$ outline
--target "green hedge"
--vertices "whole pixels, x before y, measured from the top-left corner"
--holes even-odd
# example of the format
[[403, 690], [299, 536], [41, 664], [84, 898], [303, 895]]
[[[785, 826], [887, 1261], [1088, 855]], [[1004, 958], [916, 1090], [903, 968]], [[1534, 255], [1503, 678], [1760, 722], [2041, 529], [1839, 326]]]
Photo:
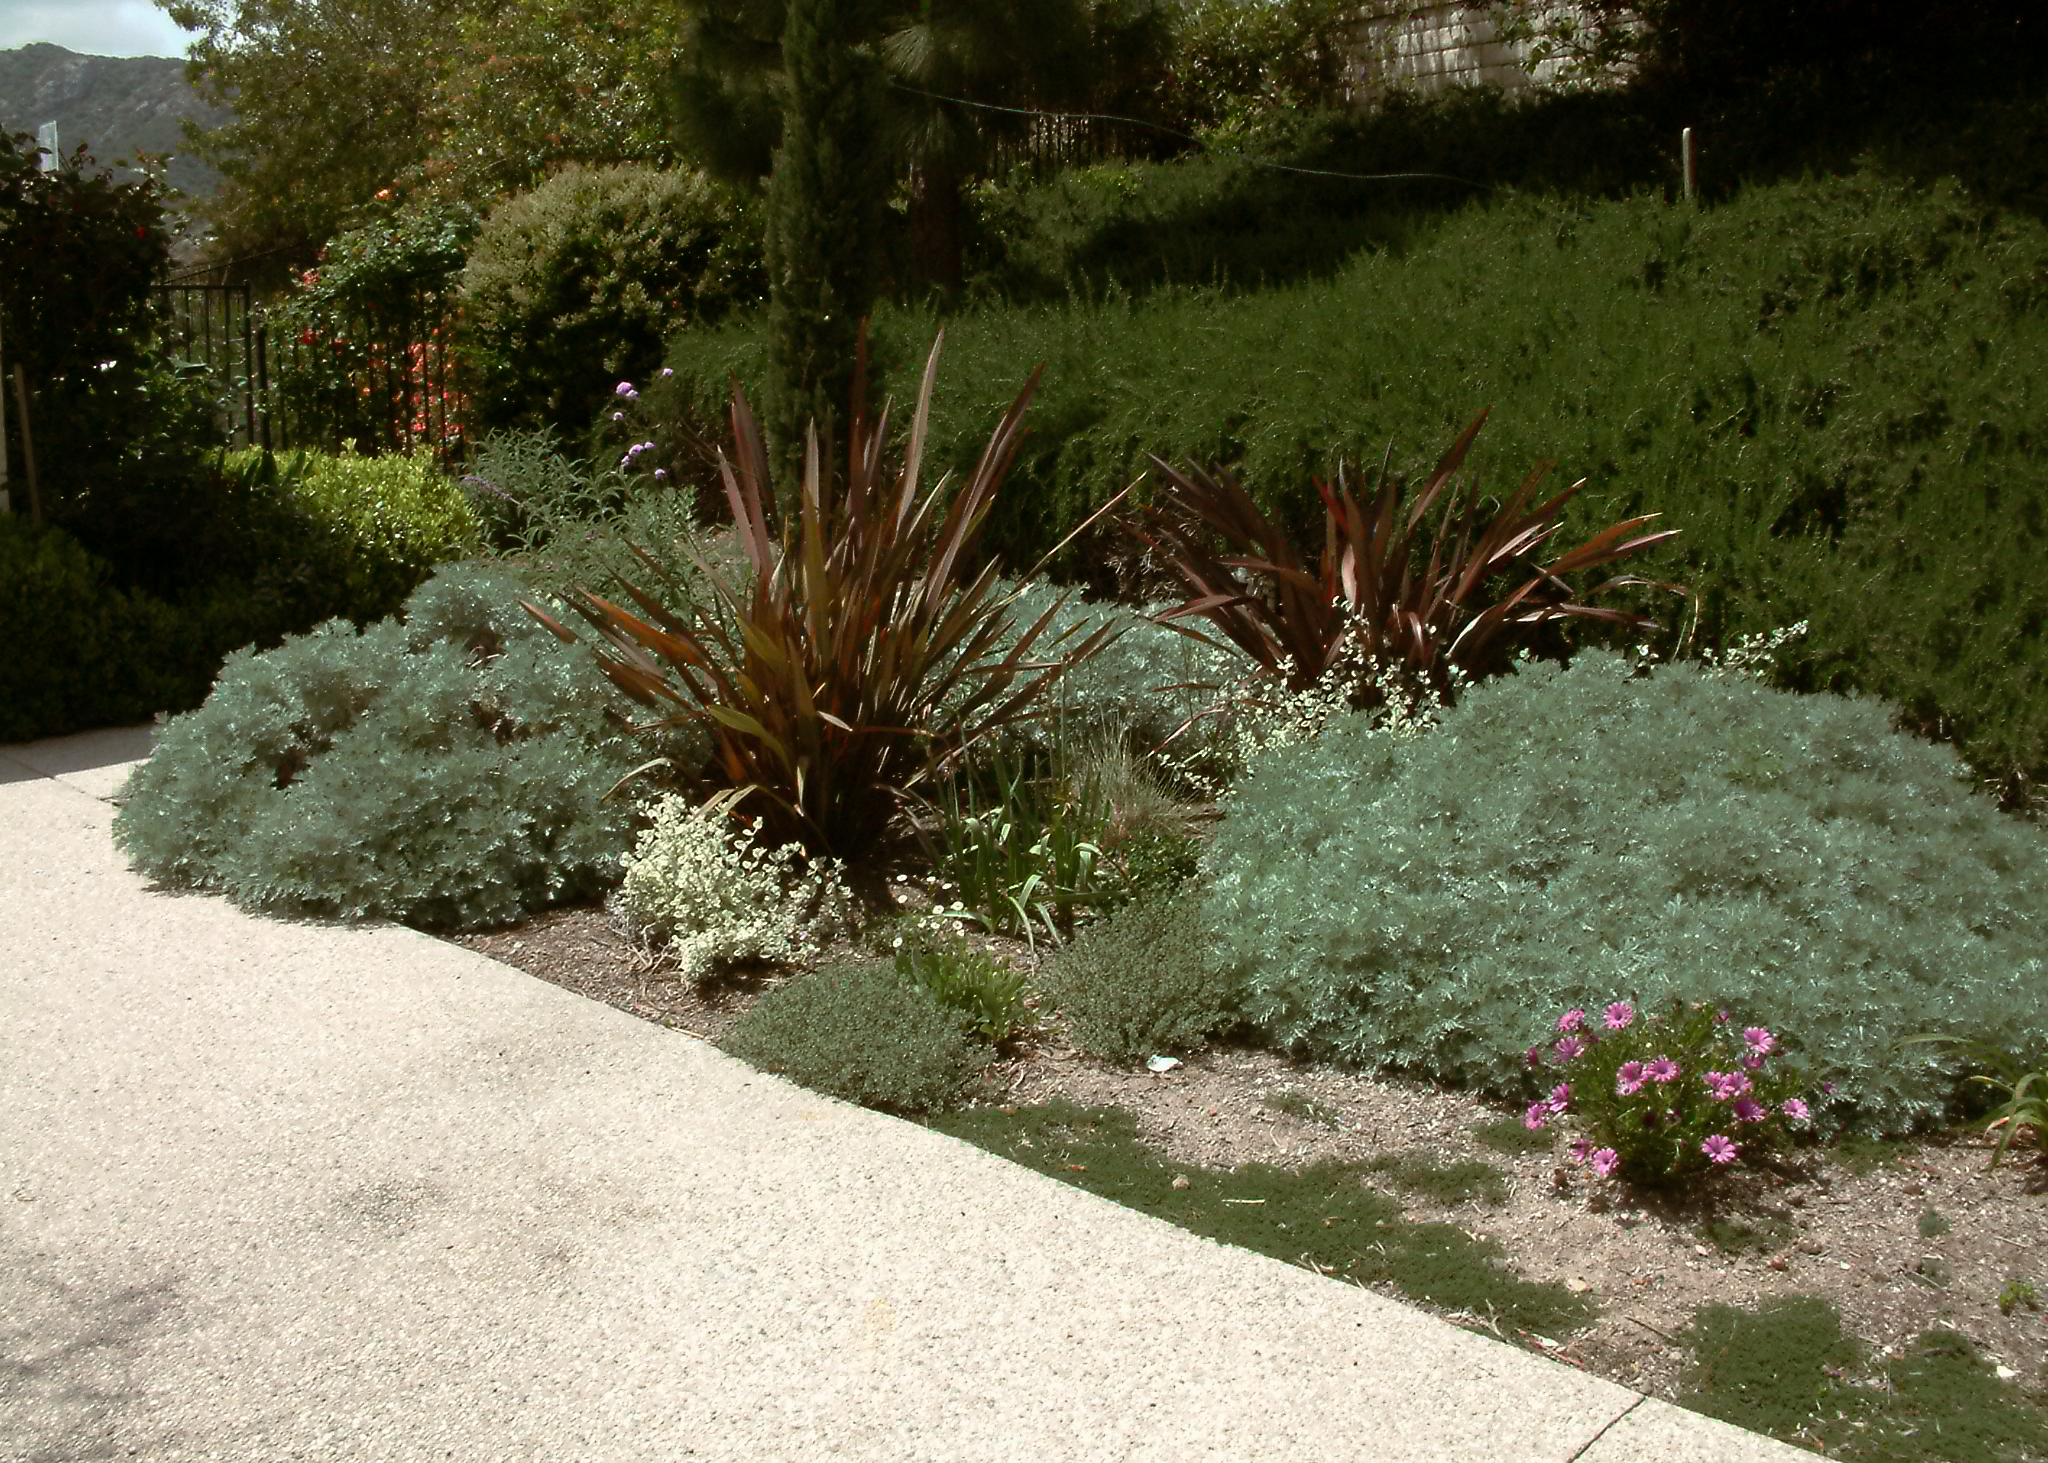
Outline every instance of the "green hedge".
[[[2048, 230], [2032, 218], [1974, 207], [1952, 183], [1927, 190], [1866, 175], [1752, 189], [1722, 207], [1695, 213], [1648, 196], [1582, 206], [1517, 196], [1471, 207], [1418, 235], [1404, 253], [1360, 254], [1335, 278], [1244, 295], [1199, 290], [1019, 309], [980, 308], [950, 319], [926, 470], [966, 473], [1033, 363], [1047, 367], [1026, 440], [990, 532], [1010, 565], [1025, 564], [1146, 468], [1146, 452], [1231, 464], [1265, 506], [1305, 528], [1317, 521], [1309, 474], [1392, 455], [1396, 471], [1424, 471], [1483, 406], [1495, 408], [1469, 463], [1496, 504], [1542, 459], [1556, 459], [1550, 492], [1588, 478], [1548, 548], [1560, 553], [1617, 520], [1653, 511], [1684, 536], [1620, 568], [1695, 586], [1703, 595], [1697, 642], [1714, 648], [1806, 618], [1812, 631], [1787, 661], [1785, 685], [1873, 691], [1932, 729], [1936, 717], [1987, 776], [2048, 767], [2048, 694], [2037, 559], [2043, 527], [2042, 441], [2033, 417], [2048, 337]], [[667, 412], [714, 414], [732, 372], [754, 391], [766, 356], [751, 323], [673, 341]], [[906, 404], [938, 321], [920, 312], [882, 311], [876, 321], [881, 391]], [[1670, 595], [1631, 588], [1598, 601], [1655, 615], [1674, 632], [1683, 606]]]

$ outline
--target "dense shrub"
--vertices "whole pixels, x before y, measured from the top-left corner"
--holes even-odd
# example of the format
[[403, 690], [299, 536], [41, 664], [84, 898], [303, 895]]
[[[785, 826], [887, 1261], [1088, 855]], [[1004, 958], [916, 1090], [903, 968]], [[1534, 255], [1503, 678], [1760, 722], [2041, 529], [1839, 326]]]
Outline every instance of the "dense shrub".
[[2048, 847], [2039, 831], [1971, 793], [1954, 752], [1892, 732], [1884, 706], [1868, 698], [1797, 697], [1681, 662], [1636, 680], [1620, 656], [1587, 647], [1569, 665], [1527, 661], [1514, 674], [1475, 686], [1418, 746], [1403, 754], [1363, 716], [1339, 717], [1317, 741], [1269, 753], [1233, 794], [1210, 850], [1208, 913], [1226, 970], [1244, 982], [1246, 1015], [1276, 1041], [1346, 1064], [1414, 1069], [1439, 1080], [1520, 1096], [1523, 1054], [1558, 1010], [1600, 998], [1656, 1009], [1673, 999], [1737, 1004], [1782, 1037], [1809, 1072], [1838, 1082], [1842, 1120], [1893, 1131], [1942, 1114], [1954, 1075], [1931, 1057], [1901, 1055], [1892, 1043], [1917, 1032], [1954, 1032], [2016, 1048], [2047, 1019], [2037, 933], [2048, 914]]
[[1205, 927], [1200, 891], [1144, 896], [1099, 922], [1084, 928], [1038, 980], [1054, 1006], [1067, 1016], [1082, 1049], [1112, 1061], [1127, 1062], [1167, 1050], [1187, 1050], [1235, 1024], [1235, 981], [1218, 967], [1214, 934]]
[[[974, 430], [1022, 361], [1047, 364], [1032, 428], [988, 531], [988, 547], [1022, 568], [1150, 467], [1145, 454], [1232, 468], [1269, 514], [1307, 532], [1321, 515], [1310, 477], [1383, 460], [1413, 475], [1489, 401], [1495, 407], [1468, 463], [1484, 493], [1504, 499], [1535, 461], [1554, 460], [1557, 488], [1588, 478], [1560, 526], [1565, 537], [1650, 511], [1683, 536], [1646, 557], [1640, 573], [1698, 590], [1697, 642], [1711, 646], [1807, 617], [1813, 629], [1779, 685], [1881, 695], [1918, 729], [1944, 728], [1979, 772], [2015, 788], [2048, 778], [2048, 701], [2039, 574], [2042, 439], [2023, 404], [2035, 397], [2048, 322], [2048, 230], [2027, 217], [1977, 210], [1951, 184], [1923, 191], [1865, 175], [1756, 189], [1708, 212], [1677, 211], [1653, 196], [1588, 206], [1516, 198], [1456, 215], [1396, 255], [1360, 255], [1331, 281], [1236, 297], [1210, 292], [1027, 309], [967, 311], [947, 324], [952, 383], [935, 408], [930, 456], [958, 473], [980, 451]], [[755, 380], [763, 362], [758, 342], [736, 329], [677, 339], [668, 360], [693, 397], [716, 401], [731, 370]], [[1627, 586], [1600, 602], [1675, 626], [1670, 595]], [[885, 344], [927, 331], [923, 315], [883, 312], [875, 328]], [[1564, 643], [1619, 645], [1598, 627], [1563, 626]], [[912, 387], [907, 373], [883, 372], [881, 387], [902, 401]], [[1062, 578], [1087, 570], [1079, 560], [1053, 566]]]
[[[90, 552], [107, 560], [114, 580], [180, 606], [212, 602], [212, 621], [237, 637], [213, 644], [215, 656], [253, 640], [266, 649], [286, 634], [302, 634], [324, 619], [344, 614], [361, 623], [396, 612], [436, 554], [447, 554], [446, 535], [432, 553], [407, 550], [397, 557], [374, 540], [380, 512], [373, 506], [346, 510], [347, 496], [330, 492], [333, 511], [323, 508], [321, 495], [300, 492], [307, 480], [326, 475], [326, 465], [312, 454], [265, 458], [261, 453], [220, 454], [149, 483], [119, 482], [96, 494], [89, 513], [60, 521]], [[372, 542], [365, 544], [350, 512], [371, 528]]]
[[[116, 843], [141, 871], [170, 885], [218, 890], [249, 909], [345, 919], [386, 918], [429, 928], [478, 928], [515, 922], [550, 904], [592, 895], [614, 884], [639, 820], [628, 801], [599, 801], [646, 753], [646, 742], [626, 737], [604, 714], [616, 703], [593, 659], [566, 652], [519, 607], [518, 582], [473, 565], [440, 570], [407, 602], [408, 623], [385, 619], [361, 634], [338, 618], [265, 654], [235, 651], [203, 708], [168, 721], [152, 758], [133, 773], [113, 827]], [[670, 744], [678, 758], [702, 757], [677, 736]]]
[[461, 281], [465, 312], [461, 350], [471, 370], [474, 427], [553, 426], [580, 436], [621, 377], [636, 380], [658, 363], [664, 337], [684, 323], [709, 321], [763, 291], [758, 226], [735, 193], [694, 173], [627, 165], [591, 170], [571, 164], [540, 187], [495, 208], [472, 245]]
[[[436, 565], [463, 556], [476, 542], [477, 524], [460, 487], [438, 470], [429, 454], [363, 456], [348, 442], [340, 453], [294, 453], [286, 480], [293, 501], [318, 521], [342, 530], [350, 551], [342, 571], [349, 605], [356, 617], [380, 618], [396, 611]], [[263, 453], [251, 450], [226, 455], [225, 468], [230, 475], [246, 475], [259, 466]]]
[[34, 526], [23, 514], [0, 514], [0, 622], [15, 628], [7, 654], [0, 657], [0, 743], [30, 741], [110, 725], [125, 725], [147, 720], [156, 710], [192, 704], [192, 675], [177, 653], [184, 622], [167, 605], [144, 594], [127, 592], [109, 583], [109, 569], [58, 528]]
[[863, 1105], [903, 1112], [933, 1111], [950, 1106], [993, 1053], [964, 1033], [955, 1017], [928, 994], [901, 979], [889, 962], [860, 964], [828, 966], [767, 993], [722, 1035], [721, 1048], [761, 1069], [782, 1074], [805, 1087]]

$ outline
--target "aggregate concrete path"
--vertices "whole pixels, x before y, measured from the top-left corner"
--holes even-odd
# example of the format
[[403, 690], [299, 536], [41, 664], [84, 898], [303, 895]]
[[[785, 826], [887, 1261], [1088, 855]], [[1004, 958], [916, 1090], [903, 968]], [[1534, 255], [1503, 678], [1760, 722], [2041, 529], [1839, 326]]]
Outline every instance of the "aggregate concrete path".
[[0, 748], [0, 1461], [541, 1460], [557, 1463], [699, 1460], [1030, 1460], [1735, 1463], [1810, 1457], [1297, 1267], [1201, 1238], [916, 1126], [803, 1090], [702, 1044], [398, 925], [348, 927], [251, 917], [216, 896], [164, 891], [128, 869], [110, 842], [111, 798], [153, 744], [146, 725]]

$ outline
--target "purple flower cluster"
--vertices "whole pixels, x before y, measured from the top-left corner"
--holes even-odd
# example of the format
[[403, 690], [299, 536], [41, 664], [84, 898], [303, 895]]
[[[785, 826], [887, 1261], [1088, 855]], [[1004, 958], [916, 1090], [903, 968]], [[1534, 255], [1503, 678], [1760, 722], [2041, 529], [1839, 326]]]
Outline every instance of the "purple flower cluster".
[[[654, 450], [658, 444], [652, 441], [632, 444], [620, 461], [619, 469], [622, 473], [631, 470], [640, 454]], [[631, 381], [620, 381], [614, 389], [614, 396], [630, 402], [639, 400], [640, 394]], [[611, 422], [622, 425], [626, 419], [626, 411], [616, 410], [610, 415]], [[668, 475], [665, 469], [655, 469], [653, 476], [658, 481], [666, 481]], [[664, 367], [660, 373], [663, 378], [673, 377], [673, 369]]]
[[[1551, 1066], [1579, 1063], [1579, 1074], [1592, 1080], [1585, 1120], [1611, 1141], [1606, 1146], [1583, 1136], [1572, 1145], [1572, 1157], [1604, 1179], [1628, 1168], [1639, 1176], [1674, 1175], [1700, 1163], [1719, 1169], [1736, 1161], [1746, 1145], [1735, 1134], [1769, 1135], [1759, 1126], [1773, 1116], [1772, 1107], [1755, 1085], [1780, 1041], [1767, 1027], [1751, 1026], [1741, 1030], [1742, 1048], [1729, 1070], [1705, 1070], [1707, 1050], [1733, 1019], [1727, 1011], [1707, 1012], [1662, 1033], [1670, 1048], [1652, 1055], [1635, 1055], [1657, 1037], [1635, 1027], [1636, 1009], [1619, 1000], [1605, 1007], [1597, 1026], [1585, 1008], [1573, 1007], [1558, 1018], [1547, 1056]], [[1539, 1131], [1572, 1108], [1573, 1082], [1559, 1082], [1547, 1097], [1527, 1107], [1524, 1126]], [[1778, 1102], [1777, 1112], [1797, 1125], [1808, 1122], [1812, 1114], [1804, 1101], [1794, 1096]], [[1582, 1060], [1611, 1036], [1631, 1032], [1626, 1045], [1587, 1067]], [[1540, 1044], [1524, 1053], [1525, 1067], [1539, 1068], [1547, 1053]], [[1698, 1086], [1689, 1086], [1675, 1050], [1698, 1072]], [[1697, 1095], [1703, 1088], [1710, 1105], [1701, 1108]], [[1779, 1092], [1785, 1079], [1782, 1075], [1771, 1085]], [[1694, 1154], [1689, 1165], [1680, 1155]]]

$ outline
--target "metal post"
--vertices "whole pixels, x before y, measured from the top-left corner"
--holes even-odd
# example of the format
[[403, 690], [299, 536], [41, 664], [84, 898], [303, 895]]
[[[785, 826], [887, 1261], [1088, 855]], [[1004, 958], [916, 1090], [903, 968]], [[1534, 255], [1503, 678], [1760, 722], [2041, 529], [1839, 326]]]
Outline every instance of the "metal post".
[[255, 382], [252, 388], [252, 401], [256, 391], [261, 390], [263, 401], [261, 422], [262, 446], [266, 454], [272, 450], [271, 418], [273, 405], [268, 381], [267, 358], [268, 318], [255, 331]]
[[[7, 485], [9, 480], [6, 435], [6, 407], [4, 390], [0, 390], [0, 513], [11, 512], [11, 494]], [[4, 339], [0, 339], [0, 383], [5, 381], [4, 351]]]
[[1686, 204], [1696, 204], [1696, 184], [1697, 172], [1695, 132], [1693, 128], [1687, 127], [1682, 130], [1683, 188]]
[[255, 393], [253, 330], [250, 287], [245, 284], [240, 291], [243, 310], [243, 326], [242, 337], [243, 351], [242, 372], [247, 432], [245, 446], [253, 448], [257, 440]]
[[31, 435], [25, 374], [20, 363], [16, 362], [12, 369], [20, 420], [20, 428], [23, 439], [23, 452], [29, 489], [32, 521], [39, 525], [44, 523]]

